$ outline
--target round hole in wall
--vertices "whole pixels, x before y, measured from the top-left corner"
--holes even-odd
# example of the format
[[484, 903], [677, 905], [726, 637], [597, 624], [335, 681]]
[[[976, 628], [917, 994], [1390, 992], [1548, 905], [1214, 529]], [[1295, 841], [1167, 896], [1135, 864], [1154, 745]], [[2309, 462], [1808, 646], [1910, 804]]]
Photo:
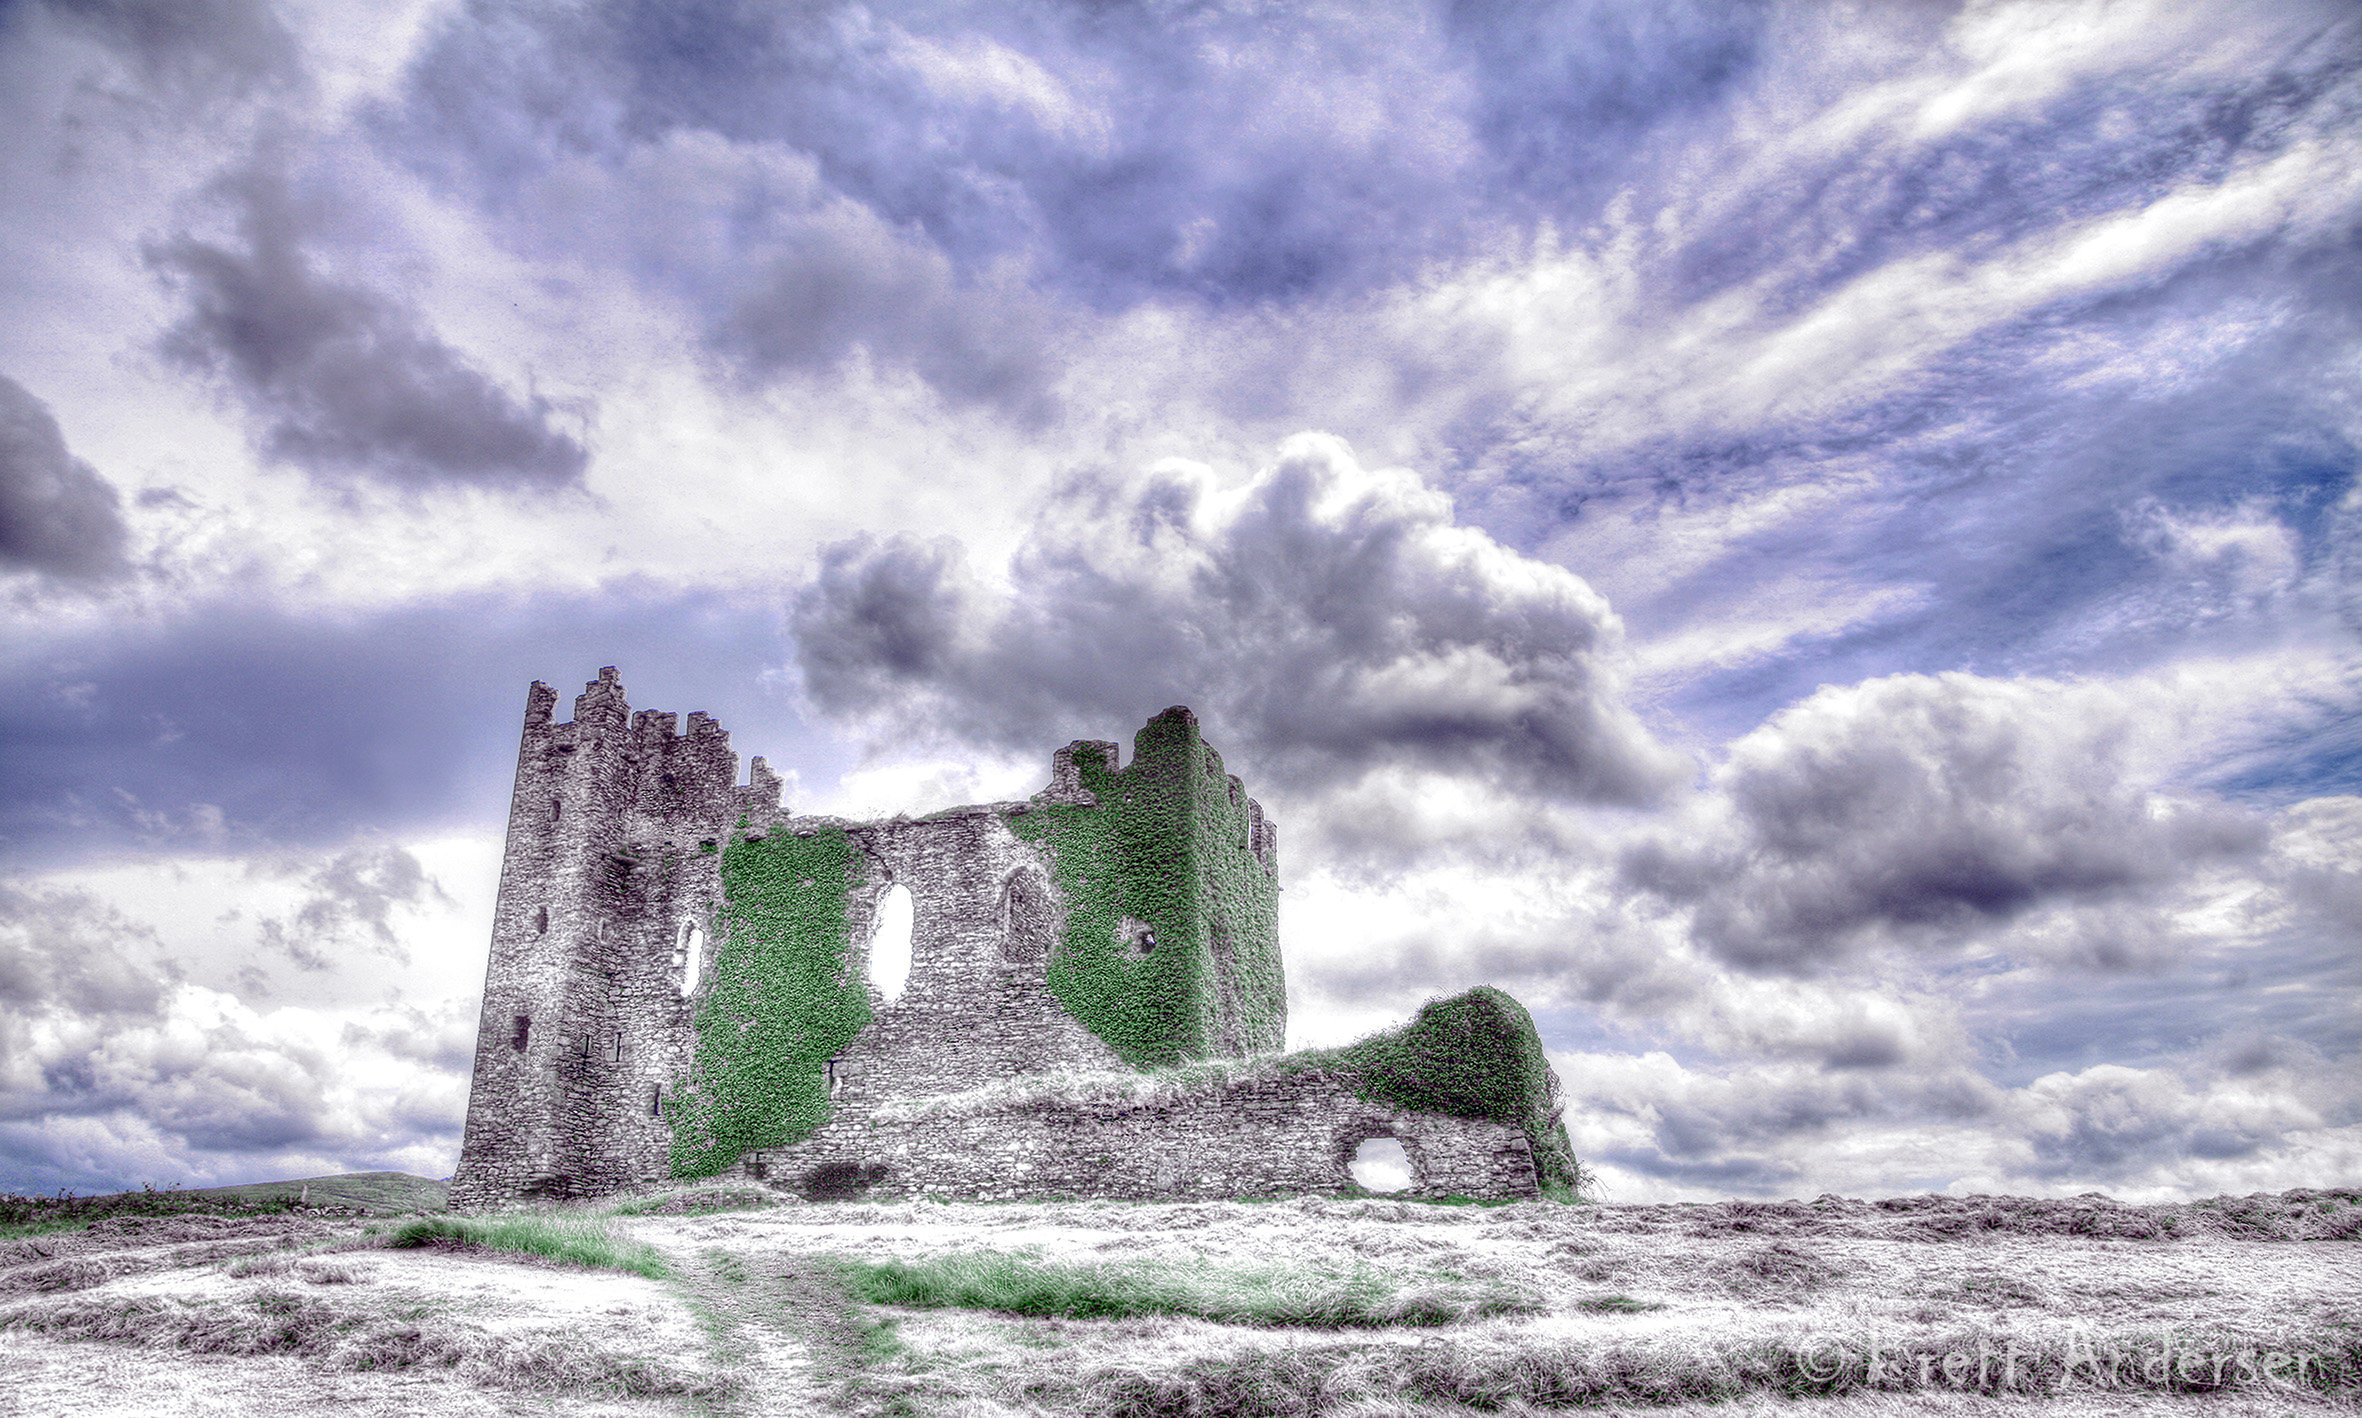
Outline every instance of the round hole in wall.
[[1393, 1137], [1377, 1137], [1363, 1141], [1356, 1149], [1348, 1167], [1349, 1174], [1357, 1185], [1369, 1191], [1382, 1193], [1408, 1190], [1413, 1184], [1408, 1157], [1401, 1143]]
[[907, 886], [891, 885], [879, 902], [868, 952], [867, 975], [870, 983], [884, 1002], [891, 1003], [899, 997], [907, 983], [912, 963], [913, 901]]

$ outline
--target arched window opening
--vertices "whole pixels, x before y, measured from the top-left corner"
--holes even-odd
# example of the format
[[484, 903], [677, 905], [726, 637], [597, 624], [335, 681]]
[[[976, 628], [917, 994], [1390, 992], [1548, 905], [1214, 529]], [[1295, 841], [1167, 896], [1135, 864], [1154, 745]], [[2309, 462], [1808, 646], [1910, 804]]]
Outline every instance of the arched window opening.
[[1023, 869], [1010, 876], [1004, 885], [1001, 903], [1002, 952], [1005, 959], [1014, 962], [1038, 961], [1047, 958], [1055, 929], [1055, 915], [1046, 881], [1037, 871]]
[[679, 992], [684, 999], [694, 992], [700, 978], [705, 940], [702, 928], [694, 922], [684, 922], [680, 934], [680, 950], [682, 961], [682, 972]]
[[914, 922], [914, 905], [908, 888], [898, 883], [889, 887], [878, 904], [873, 932], [869, 945], [867, 971], [868, 980], [883, 1002], [890, 1004], [899, 998], [907, 984], [912, 965], [912, 938]]
[[1400, 1192], [1412, 1188], [1413, 1180], [1408, 1157], [1400, 1141], [1391, 1137], [1374, 1137], [1359, 1143], [1348, 1166], [1349, 1173], [1355, 1184], [1368, 1191], [1382, 1193]]

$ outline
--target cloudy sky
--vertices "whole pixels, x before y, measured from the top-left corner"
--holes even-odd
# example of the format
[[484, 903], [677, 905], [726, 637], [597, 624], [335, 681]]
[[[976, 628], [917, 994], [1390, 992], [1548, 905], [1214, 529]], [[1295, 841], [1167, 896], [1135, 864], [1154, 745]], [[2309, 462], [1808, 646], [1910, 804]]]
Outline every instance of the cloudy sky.
[[1478, 982], [1530, 1006], [1570, 1096], [1570, 1129], [1613, 1200], [1971, 1191], [2165, 1198], [2353, 1182], [2362, 1158], [2362, 23], [2345, 3], [1694, 3], [1677, 0], [818, 4], [0, 0], [0, 796], [0, 1187], [85, 1189], [392, 1168], [442, 1177], [455, 1163], [515, 736], [530, 679], [574, 689], [614, 663], [640, 707], [707, 711], [786, 772], [796, 809], [870, 815], [1027, 794], [1055, 748], [1184, 703], [1280, 822], [1293, 1046], [1340, 1043]]

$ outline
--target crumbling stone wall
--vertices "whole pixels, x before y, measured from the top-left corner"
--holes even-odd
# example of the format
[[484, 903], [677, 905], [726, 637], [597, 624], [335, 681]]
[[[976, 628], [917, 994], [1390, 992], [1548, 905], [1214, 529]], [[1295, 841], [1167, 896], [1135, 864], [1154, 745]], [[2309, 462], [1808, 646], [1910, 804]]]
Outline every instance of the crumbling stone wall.
[[1064, 1197], [1145, 1200], [1208, 1199], [1351, 1192], [1349, 1164], [1359, 1144], [1379, 1136], [1400, 1139], [1412, 1169], [1411, 1197], [1531, 1198], [1539, 1191], [1537, 1174], [1525, 1134], [1512, 1124], [1407, 1110], [1358, 1097], [1348, 1081], [1319, 1071], [1222, 1081], [1197, 1092], [1146, 1104], [1041, 1102], [907, 1115], [896, 1109], [839, 1117], [803, 1143], [749, 1155], [746, 1173], [821, 1200], [847, 1196], [981, 1200]]
[[[1010, 819], [1031, 810], [1025, 803], [960, 808], [915, 821], [843, 825], [849, 839], [871, 864], [869, 883], [858, 895], [852, 972], [866, 983], [879, 903], [898, 884], [912, 895], [911, 973], [899, 998], [888, 1004], [871, 988], [872, 1023], [833, 1061], [834, 1096], [843, 1103], [951, 1092], [1018, 1075], [1122, 1067], [1112, 1050], [1064, 1008], [1047, 987], [1046, 965], [1063, 922], [1042, 852], [1010, 831]], [[798, 831], [807, 820], [793, 819], [784, 830]]]
[[[1520, 1100], [1540, 1096], [1530, 1019], [1479, 1008], [1479, 1055], [1519, 1030], [1510, 1103], [1451, 1080], [1469, 1040], [1422, 1033], [1375, 1053], [1332, 1052], [1329, 1071], [1297, 1065], [1118, 1110], [1041, 1105], [908, 1116], [910, 1103], [1019, 1080], [1271, 1055], [1284, 1039], [1285, 995], [1276, 932], [1277, 830], [1204, 740], [1187, 708], [1168, 710], [1139, 731], [1128, 765], [1111, 742], [1079, 741], [1053, 755], [1050, 785], [1031, 799], [874, 823], [786, 815], [762, 758], [739, 785], [727, 735], [704, 714], [632, 713], [611, 667], [577, 697], [573, 722], [554, 723], [555, 693], [537, 682], [529, 694], [480, 1025], [468, 1124], [451, 1203], [464, 1209], [529, 1196], [590, 1195], [733, 1167], [807, 1188], [949, 1195], [1219, 1196], [1343, 1190], [1351, 1148], [1372, 1135], [1401, 1138], [1423, 1190], [1477, 1196], [1530, 1196], [1568, 1173], [1562, 1130]], [[912, 971], [899, 999], [880, 998], [867, 975], [880, 903], [898, 885], [913, 895]], [[1405, 1070], [1438, 1086], [1403, 1088]]]

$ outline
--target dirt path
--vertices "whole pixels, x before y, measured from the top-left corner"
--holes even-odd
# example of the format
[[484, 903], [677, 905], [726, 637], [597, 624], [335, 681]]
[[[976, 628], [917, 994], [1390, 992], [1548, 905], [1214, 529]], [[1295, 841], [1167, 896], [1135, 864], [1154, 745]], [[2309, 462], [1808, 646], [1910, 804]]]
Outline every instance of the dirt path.
[[710, 1247], [672, 1255], [680, 1287], [707, 1331], [716, 1367], [738, 1374], [745, 1382], [747, 1398], [721, 1411], [765, 1415], [836, 1415], [858, 1411], [866, 1333], [846, 1292], [825, 1269], [806, 1258], [778, 1252], [739, 1255]]

